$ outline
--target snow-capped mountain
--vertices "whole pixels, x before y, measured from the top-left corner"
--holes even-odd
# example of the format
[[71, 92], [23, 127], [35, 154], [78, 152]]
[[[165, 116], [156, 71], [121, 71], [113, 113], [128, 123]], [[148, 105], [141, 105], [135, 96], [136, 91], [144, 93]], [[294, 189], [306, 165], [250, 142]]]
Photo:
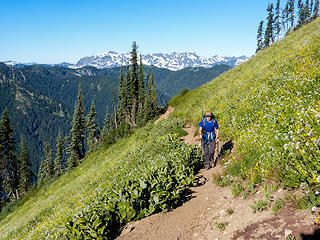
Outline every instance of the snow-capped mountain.
[[[196, 53], [180, 53], [175, 52], [168, 54], [158, 53], [152, 54], [142, 55], [144, 65], [153, 65], [159, 68], [166, 68], [175, 71], [190, 67], [204, 67], [208, 68], [218, 64], [224, 64], [228, 65], [232, 67], [236, 66], [248, 60], [247, 56], [233, 57], [225, 57], [215, 56], [208, 58], [198, 56]], [[87, 66], [93, 66], [100, 69], [105, 68], [124, 66], [130, 64], [130, 53], [121, 54], [113, 51], [109, 51], [108, 53], [85, 57], [80, 59], [75, 65], [70, 67], [77, 68]]]

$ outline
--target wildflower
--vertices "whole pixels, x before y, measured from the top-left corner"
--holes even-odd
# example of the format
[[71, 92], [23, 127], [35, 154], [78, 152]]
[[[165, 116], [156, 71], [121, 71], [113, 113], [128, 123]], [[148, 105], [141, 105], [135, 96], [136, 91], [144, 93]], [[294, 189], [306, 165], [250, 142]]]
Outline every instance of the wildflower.
[[[317, 177], [317, 182], [320, 183], [320, 176]], [[320, 187], [320, 184], [319, 185]]]
[[319, 195], [320, 193], [318, 190], [317, 192], [316, 190], [315, 195]]
[[312, 207], [312, 212], [314, 212], [318, 209], [316, 207]]

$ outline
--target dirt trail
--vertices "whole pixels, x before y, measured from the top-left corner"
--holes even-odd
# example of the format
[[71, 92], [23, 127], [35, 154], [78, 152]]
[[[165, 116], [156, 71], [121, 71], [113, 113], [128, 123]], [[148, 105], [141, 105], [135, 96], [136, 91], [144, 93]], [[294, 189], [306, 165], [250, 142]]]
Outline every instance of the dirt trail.
[[[195, 177], [195, 181], [194, 186], [190, 187], [191, 194], [183, 204], [172, 211], [153, 215], [136, 222], [129, 223], [124, 229], [117, 240], [132, 240], [136, 239], [143, 240], [154, 240], [163, 239], [167, 240], [176, 239], [214, 239], [224, 240], [235, 239], [269, 239], [287, 239], [291, 233], [297, 237], [306, 234], [302, 239], [320, 239], [320, 233], [315, 231], [315, 227], [312, 223], [316, 217], [306, 211], [299, 211], [292, 206], [288, 205], [280, 210], [277, 216], [273, 214], [271, 208], [254, 214], [250, 206], [254, 200], [263, 199], [263, 191], [259, 191], [255, 194], [250, 196], [245, 200], [241, 197], [234, 197], [229, 188], [222, 188], [214, 184], [213, 177], [214, 174], [222, 173], [225, 166], [219, 162], [217, 166], [208, 170], [201, 170]], [[185, 129], [189, 134], [182, 139], [189, 144], [199, 144], [199, 137], [194, 135], [196, 128], [193, 126], [187, 125]], [[285, 196], [285, 191], [281, 189], [273, 194], [274, 199]], [[221, 231], [216, 225], [227, 223], [225, 230]], [[163, 115], [162, 119], [167, 118], [174, 109], [167, 110], [170, 112]], [[232, 210], [232, 214], [227, 213]]]

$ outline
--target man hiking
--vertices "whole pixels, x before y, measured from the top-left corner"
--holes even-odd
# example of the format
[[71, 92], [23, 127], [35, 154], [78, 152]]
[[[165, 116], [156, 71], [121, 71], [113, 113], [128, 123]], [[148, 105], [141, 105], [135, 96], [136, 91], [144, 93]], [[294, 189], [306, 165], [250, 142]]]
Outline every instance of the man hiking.
[[204, 150], [205, 162], [205, 169], [209, 169], [213, 159], [216, 146], [216, 142], [215, 139], [219, 140], [219, 128], [218, 123], [214, 116], [213, 116], [212, 112], [208, 111], [207, 111], [201, 121], [199, 125], [200, 129], [199, 130], [199, 134], [201, 137], [201, 146], [202, 146]]

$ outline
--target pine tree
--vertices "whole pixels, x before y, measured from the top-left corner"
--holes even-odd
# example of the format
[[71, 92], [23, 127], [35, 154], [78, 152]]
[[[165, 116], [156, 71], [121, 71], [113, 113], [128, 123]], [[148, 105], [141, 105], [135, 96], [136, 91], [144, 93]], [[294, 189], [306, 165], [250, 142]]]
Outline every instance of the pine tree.
[[118, 122], [117, 113], [117, 109], [116, 105], [117, 107], [116, 100], [115, 91], [113, 88], [113, 116], [112, 121], [113, 119], [114, 128], [117, 129], [118, 127]]
[[319, 0], [315, 0], [315, 4], [314, 5], [312, 19], [316, 19], [319, 15]]
[[106, 109], [105, 122], [103, 129], [103, 136], [105, 140], [110, 133], [111, 126], [110, 119], [110, 115], [109, 110], [107, 105]]
[[128, 82], [128, 87], [130, 88], [130, 92], [132, 101], [131, 108], [131, 125], [135, 127], [136, 125], [137, 127], [136, 118], [138, 103], [138, 96], [139, 80], [138, 75], [137, 50], [137, 46], [135, 40], [132, 45], [131, 58], [131, 75], [130, 82]]
[[40, 186], [47, 182], [49, 180], [54, 176], [54, 172], [53, 157], [53, 153], [48, 142], [45, 142], [44, 145], [44, 157], [41, 163], [38, 174], [38, 186]]
[[274, 30], [276, 37], [277, 35], [277, 39], [279, 42], [280, 36], [281, 27], [280, 20], [280, 0], [277, 0], [275, 11], [274, 22]]
[[298, 26], [304, 23], [304, 6], [302, 0], [298, 0]]
[[258, 26], [257, 42], [257, 46], [256, 53], [263, 49], [264, 44], [263, 43], [263, 25], [264, 21], [260, 21], [259, 28]]
[[124, 88], [125, 89], [124, 93], [126, 96], [125, 109], [126, 115], [125, 117], [127, 122], [131, 121], [129, 116], [131, 112], [133, 97], [132, 97], [133, 95], [131, 91], [130, 85], [131, 83], [131, 75], [130, 66], [128, 65], [126, 69], [126, 80], [125, 82], [126, 84]]
[[14, 199], [18, 199], [19, 175], [19, 165], [18, 160], [16, 154], [16, 143], [14, 135], [14, 130], [12, 126], [8, 110], [6, 108], [3, 112], [0, 127], [0, 155], [1, 159], [0, 159], [2, 167], [1, 166], [3, 179], [3, 186], [8, 196]]
[[87, 139], [89, 149], [92, 149], [98, 141], [99, 139], [99, 129], [98, 124], [95, 119], [96, 114], [94, 102], [93, 100], [92, 102], [89, 114], [87, 120], [88, 137], [88, 141]]
[[28, 152], [28, 150], [24, 141], [23, 137], [21, 137], [20, 152], [19, 158], [20, 168], [19, 188], [19, 194], [22, 195], [29, 191], [31, 189], [32, 185], [32, 179], [33, 175], [32, 170], [32, 164], [31, 164]]
[[153, 111], [152, 94], [152, 86], [150, 77], [150, 73], [148, 71], [147, 78], [147, 87], [145, 100], [144, 109], [144, 122], [146, 123], [153, 118]]
[[304, 22], [306, 22], [310, 21], [311, 14], [310, 11], [309, 0], [306, 0], [304, 8]]
[[64, 156], [63, 141], [61, 130], [59, 130], [59, 133], [56, 142], [56, 156], [54, 162], [54, 172], [55, 176], [59, 176], [62, 174], [63, 154]]
[[68, 167], [72, 168], [78, 165], [81, 159], [84, 158], [85, 154], [85, 134], [86, 126], [83, 103], [82, 93], [80, 88], [79, 87], [78, 96], [78, 100], [75, 109], [73, 117], [71, 133], [71, 142], [68, 148], [68, 149], [70, 156], [68, 160]]
[[126, 105], [127, 101], [126, 92], [126, 84], [123, 71], [123, 69], [121, 66], [120, 71], [120, 77], [119, 86], [118, 103], [118, 116], [119, 124], [122, 125], [125, 123], [125, 119], [127, 107]]
[[309, 10], [310, 14], [310, 22], [312, 20], [313, 10], [314, 4], [314, 0], [311, 0], [310, 2], [310, 6]]
[[285, 29], [286, 34], [288, 31], [289, 15], [289, 2], [287, 2], [284, 9], [282, 11], [282, 21], [283, 29]]
[[295, 27], [295, 23], [294, 8], [294, 0], [289, 0], [289, 5], [288, 3], [289, 8], [288, 9], [289, 17], [291, 24], [291, 29], [292, 31]]
[[144, 105], [143, 107], [145, 100], [145, 91], [144, 76], [142, 58], [141, 54], [140, 56], [139, 73], [139, 81], [138, 98], [138, 108], [137, 121], [139, 124], [137, 125], [142, 126], [143, 124], [143, 117]]
[[273, 25], [273, 15], [274, 17], [273, 10], [273, 5], [272, 3], [268, 5], [267, 12], [268, 10], [267, 25], [265, 30], [265, 34], [264, 43], [265, 47], [271, 46], [270, 45], [272, 41], [273, 44], [274, 40]]
[[154, 118], [158, 113], [157, 96], [157, 91], [155, 83], [154, 74], [152, 71], [151, 78], [151, 91], [152, 107], [152, 112]]

